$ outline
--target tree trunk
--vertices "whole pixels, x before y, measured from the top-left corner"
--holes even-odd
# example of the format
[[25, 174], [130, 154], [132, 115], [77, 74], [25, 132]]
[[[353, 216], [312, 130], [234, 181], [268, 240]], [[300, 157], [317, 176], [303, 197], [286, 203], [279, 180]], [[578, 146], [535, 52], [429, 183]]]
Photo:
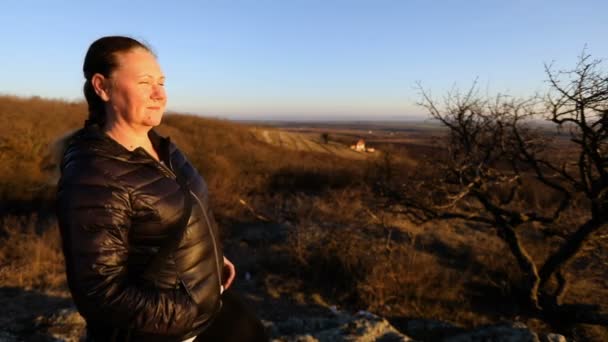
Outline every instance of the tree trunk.
[[554, 253], [548, 258], [541, 268], [539, 273], [540, 277], [540, 287], [545, 286], [548, 281], [555, 272], [565, 267], [568, 262], [580, 251], [583, 245], [590, 236], [592, 234], [604, 225], [605, 221], [592, 218], [579, 227], [577, 231], [567, 238], [563, 245]]
[[533, 309], [541, 310], [538, 299], [538, 293], [540, 280], [536, 265], [519, 239], [515, 230], [511, 226], [504, 224], [499, 227], [502, 231], [502, 237], [509, 247], [512, 253], [515, 257], [521, 270], [523, 271], [527, 278], [528, 282], [527, 286], [528, 296], [528, 300]]

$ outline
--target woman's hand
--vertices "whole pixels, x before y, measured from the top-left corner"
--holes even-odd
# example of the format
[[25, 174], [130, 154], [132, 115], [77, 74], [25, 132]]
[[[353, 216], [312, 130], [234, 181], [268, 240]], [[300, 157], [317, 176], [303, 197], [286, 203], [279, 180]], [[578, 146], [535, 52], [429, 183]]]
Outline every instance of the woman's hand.
[[228, 259], [224, 256], [224, 262], [222, 278], [223, 278], [223, 289], [226, 290], [230, 287], [234, 280], [235, 279], [236, 271], [234, 264]]

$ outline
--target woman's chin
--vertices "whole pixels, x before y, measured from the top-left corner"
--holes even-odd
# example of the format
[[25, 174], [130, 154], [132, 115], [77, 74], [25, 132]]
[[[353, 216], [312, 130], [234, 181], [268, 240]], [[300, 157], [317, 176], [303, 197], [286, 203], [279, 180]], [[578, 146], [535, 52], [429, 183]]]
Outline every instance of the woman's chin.
[[152, 114], [147, 117], [144, 122], [145, 125], [154, 127], [160, 125], [160, 124], [162, 121], [163, 113], [158, 113], [160, 114]]

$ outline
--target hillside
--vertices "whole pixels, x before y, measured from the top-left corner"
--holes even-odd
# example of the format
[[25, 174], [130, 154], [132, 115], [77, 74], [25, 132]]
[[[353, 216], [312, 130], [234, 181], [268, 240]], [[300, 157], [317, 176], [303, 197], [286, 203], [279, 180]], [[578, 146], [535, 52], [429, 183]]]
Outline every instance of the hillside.
[[340, 158], [351, 159], [364, 160], [368, 158], [377, 158], [380, 153], [363, 153], [355, 151], [348, 146], [334, 142], [329, 142], [325, 143], [321, 141], [320, 135], [316, 137], [299, 133], [284, 131], [277, 129], [254, 129], [253, 131], [257, 139], [271, 145], [280, 147], [286, 149], [296, 151], [319, 153], [326, 153]]
[[[330, 139], [326, 144], [318, 132], [298, 131], [176, 114], [167, 115], [157, 131], [171, 137], [204, 176], [209, 184], [212, 208], [219, 222], [226, 253], [238, 266], [235, 286], [255, 308], [276, 341], [330, 340], [371, 340], [403, 334], [423, 342], [453, 337], [484, 325], [505, 324], [504, 337], [513, 329], [541, 337], [554, 331], [576, 340], [601, 340], [608, 337], [608, 328], [596, 324], [554, 325], [529, 312], [517, 301], [520, 274], [504, 243], [492, 232], [461, 221], [434, 220], [424, 222], [409, 214], [405, 205], [392, 202], [387, 185], [411, 185], [419, 177], [432, 175], [432, 170], [425, 169], [426, 158], [437, 154], [437, 148], [421, 129], [399, 136], [401, 145], [385, 140], [378, 154], [363, 154], [349, 150], [353, 135], [329, 129]], [[0, 340], [7, 336], [46, 341], [49, 335], [74, 337], [83, 326], [72, 306], [66, 286], [59, 238], [52, 205], [56, 160], [53, 155], [53, 142], [83, 124], [86, 107], [81, 103], [0, 96], [0, 305], [6, 309], [0, 320]], [[574, 279], [565, 302], [608, 309], [608, 275], [605, 265], [608, 255], [605, 239], [598, 238], [581, 259], [568, 267]], [[548, 252], [542, 244], [556, 237], [528, 234], [524, 241], [535, 255], [541, 257]], [[354, 327], [364, 327], [363, 331], [377, 331], [352, 337]], [[330, 335], [337, 328], [343, 336]]]

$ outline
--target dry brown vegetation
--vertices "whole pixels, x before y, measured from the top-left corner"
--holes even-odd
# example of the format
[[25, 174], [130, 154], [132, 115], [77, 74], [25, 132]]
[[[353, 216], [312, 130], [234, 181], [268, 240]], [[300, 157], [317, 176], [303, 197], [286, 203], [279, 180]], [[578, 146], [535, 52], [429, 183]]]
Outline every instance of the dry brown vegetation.
[[[212, 206], [223, 231], [227, 250], [234, 254], [242, 276], [246, 271], [255, 274], [254, 289], [271, 297], [301, 304], [336, 305], [341, 308], [366, 309], [391, 318], [395, 324], [410, 318], [443, 319], [466, 327], [509, 319], [519, 319], [540, 330], [557, 330], [570, 336], [596, 338], [608, 336], [606, 328], [595, 326], [551, 326], [528, 311], [519, 300], [521, 289], [515, 285], [524, 278], [504, 242], [493, 233], [464, 221], [435, 221], [420, 223], [407, 214], [407, 208], [391, 202], [390, 185], [411, 183], [415, 179], [431, 179], [437, 170], [430, 169], [423, 157], [438, 151], [426, 142], [407, 145], [407, 156], [360, 160], [344, 159], [326, 154], [285, 150], [256, 139], [249, 126], [226, 121], [174, 114], [165, 117], [160, 132], [171, 137], [207, 179], [212, 196]], [[2, 219], [0, 229], [0, 288], [21, 287], [41, 291], [65, 289], [60, 243], [52, 213], [53, 174], [52, 142], [83, 124], [85, 104], [35, 98], [27, 99], [4, 96], [0, 98], [0, 199]], [[568, 303], [594, 305], [608, 310], [607, 256], [606, 240], [598, 239], [586, 247], [586, 253], [568, 268], [576, 276], [564, 301]], [[542, 260], [554, 247], [551, 236], [526, 234], [522, 238], [532, 256]], [[544, 199], [531, 191], [526, 201], [542, 207]], [[263, 234], [260, 242], [246, 234], [261, 224]], [[403, 152], [403, 146], [383, 146], [395, 156]], [[337, 142], [345, 137], [330, 132], [330, 138]], [[238, 251], [246, 247], [247, 255], [239, 260]], [[265, 317], [289, 314], [268, 311]], [[432, 197], [432, 193], [419, 192], [415, 196]], [[272, 232], [271, 225], [281, 227]]]
[[22, 217], [8, 216], [0, 221], [2, 247], [0, 251], [0, 284], [3, 286], [24, 288], [26, 290], [34, 289], [43, 290], [52, 290], [59, 289], [65, 286], [65, 278], [63, 274], [63, 258], [61, 251], [59, 232], [56, 226], [44, 227], [43, 232], [37, 233], [37, 227], [38, 221], [36, 215]]

